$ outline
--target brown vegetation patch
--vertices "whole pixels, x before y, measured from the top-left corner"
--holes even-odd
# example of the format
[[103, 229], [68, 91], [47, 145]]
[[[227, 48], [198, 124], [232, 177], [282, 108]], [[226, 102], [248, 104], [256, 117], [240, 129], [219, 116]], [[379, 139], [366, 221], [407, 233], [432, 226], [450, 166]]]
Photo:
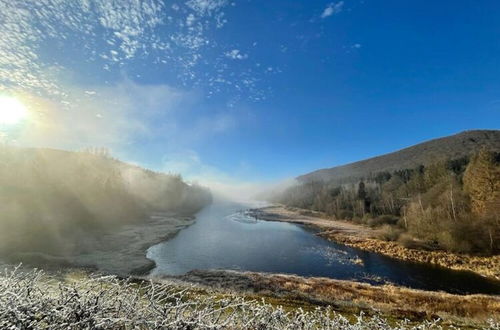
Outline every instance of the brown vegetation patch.
[[292, 275], [214, 270], [210, 271], [193, 271], [180, 277], [185, 281], [226, 289], [268, 297], [277, 297], [284, 299], [302, 300], [317, 305], [328, 305], [341, 312], [355, 312], [364, 311], [370, 313], [377, 311], [398, 318], [407, 318], [413, 320], [440, 318], [447, 320], [483, 322], [493, 317], [500, 315], [500, 297], [484, 295], [457, 295], [440, 292], [433, 292], [404, 288], [391, 285], [378, 286], [362, 283], [324, 278], [308, 278]]
[[395, 258], [408, 261], [433, 264], [456, 270], [464, 270], [474, 272], [483, 276], [497, 279], [500, 279], [500, 255], [488, 257], [484, 257], [461, 254], [455, 254], [443, 251], [430, 251], [407, 248], [395, 242], [390, 242], [369, 238], [352, 236], [330, 231], [320, 234], [321, 236], [336, 242], [363, 250], [379, 253]]

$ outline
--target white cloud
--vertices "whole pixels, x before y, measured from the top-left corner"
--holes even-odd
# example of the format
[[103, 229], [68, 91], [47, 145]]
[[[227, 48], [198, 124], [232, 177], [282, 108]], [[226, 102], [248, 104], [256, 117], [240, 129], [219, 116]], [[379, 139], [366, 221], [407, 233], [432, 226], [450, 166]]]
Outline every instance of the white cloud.
[[[51, 0], [21, 1], [0, 0], [0, 54], [0, 84], [3, 88], [27, 90], [54, 95], [64, 94], [57, 79], [57, 75], [47, 75], [58, 65], [56, 60], [50, 61], [50, 57], [40, 55], [40, 48], [46, 47], [47, 40], [54, 41], [60, 47], [68, 47], [64, 44], [68, 39], [77, 42], [81, 51], [87, 52], [82, 58], [93, 59], [99, 56], [110, 61], [119, 63], [132, 58], [146, 47], [155, 28], [163, 22], [163, 3], [156, 0], [146, 0], [138, 2], [101, 1], [97, 0], [79, 1], [55, 1]], [[102, 41], [108, 46], [99, 50], [94, 46]]]
[[339, 2], [335, 3], [329, 3], [325, 9], [323, 11], [321, 15], [321, 19], [322, 17], [323, 19], [329, 17], [333, 15], [341, 12], [343, 8], [344, 4], [343, 0]]
[[240, 60], [247, 59], [249, 55], [241, 53], [241, 51], [237, 49], [234, 49], [225, 53], [225, 56], [234, 60]]
[[126, 78], [120, 82], [110, 86], [67, 87], [68, 96], [72, 101], [63, 103], [30, 94], [25, 94], [18, 96], [29, 108], [31, 115], [29, 120], [13, 131], [0, 132], [2, 142], [9, 142], [19, 146], [40, 147], [47, 147], [70, 150], [77, 150], [89, 147], [107, 147], [122, 155], [142, 145], [161, 144], [163, 149], [171, 152], [190, 149], [202, 146], [213, 137], [227, 134], [237, 128], [242, 118], [236, 109], [211, 111], [202, 111], [199, 107], [201, 95], [195, 92], [177, 89], [167, 85], [140, 85]]
[[[224, 134], [238, 127], [239, 119], [234, 111], [211, 114], [206, 113], [183, 121], [177, 116], [181, 111], [188, 112], [192, 102], [197, 102], [198, 95], [167, 85], [140, 85], [128, 79], [103, 84], [76, 85], [71, 81], [88, 81], [75, 76], [79, 74], [77, 68], [90, 68], [87, 75], [100, 79], [101, 70], [105, 70], [104, 77], [110, 73], [127, 72], [127, 65], [136, 60], [143, 60], [152, 54], [156, 57], [156, 62], [178, 69], [182, 78], [197, 83], [204, 78], [212, 92], [235, 90], [234, 98], [238, 99], [242, 90], [250, 91], [254, 99], [263, 99], [263, 92], [258, 86], [258, 69], [264, 75], [267, 71], [266, 63], [238, 72], [229, 64], [236, 60], [248, 59], [248, 55], [230, 45], [219, 46], [212, 38], [210, 29], [223, 27], [227, 21], [223, 9], [231, 3], [225, 0], [192, 0], [169, 6], [162, 0], [121, 1], [117, 0], [89, 0], [73, 1], [51, 0], [0, 0], [0, 91], [17, 92], [28, 96], [33, 118], [15, 133], [0, 132], [0, 141], [16, 141], [16, 145], [70, 149], [79, 149], [91, 146], [108, 147], [114, 150], [119, 150], [139, 141], [155, 140], [165, 144], [165, 149], [177, 150], [171, 158], [166, 159], [165, 168], [187, 174], [189, 178], [216, 185], [227, 191], [246, 185], [212, 166], [203, 163], [197, 153], [181, 150], [191, 150], [192, 146], [213, 136]], [[210, 49], [210, 53], [217, 53], [216, 61], [207, 61], [203, 49]], [[209, 62], [210, 70], [194, 70], [202, 62]], [[62, 62], [56, 58], [62, 54]]]
[[[201, 78], [193, 68], [198, 65], [203, 57], [201, 50], [212, 45], [207, 32], [213, 27], [220, 28], [225, 22], [223, 8], [228, 5], [226, 0], [192, 0], [184, 3], [167, 7], [162, 0], [118, 1], [87, 0], [81, 1], [29, 0], [24, 1], [0, 0], [0, 89], [31, 91], [40, 94], [63, 96], [65, 92], [59, 78], [60, 72], [73, 71], [68, 65], [80, 66], [82, 62], [94, 62], [99, 61], [98, 68], [110, 71], [114, 68], [121, 69], [126, 64], [137, 58], [144, 58], [152, 54], [156, 56], [156, 63], [164, 63], [170, 67], [179, 68], [179, 76], [195, 81]], [[41, 53], [51, 47], [54, 54], [58, 53], [57, 46], [69, 54], [76, 43], [78, 47], [77, 56], [69, 56], [59, 61], [67, 63], [65, 68], [58, 63], [57, 57]], [[175, 14], [174, 18], [168, 14]]]
[[194, 15], [193, 14], [189, 14], [186, 19], [186, 25], [191, 26], [193, 25], [196, 19]]
[[67, 149], [78, 149], [91, 146], [100, 146], [119, 149], [138, 140], [153, 137], [163, 137], [154, 122], [158, 117], [175, 120], [175, 113], [180, 110], [184, 100], [192, 97], [189, 93], [172, 88], [166, 85], [139, 85], [125, 78], [122, 82], [112, 86], [91, 86], [95, 93], [89, 95], [86, 90], [79, 87], [68, 88], [68, 94], [72, 101], [68, 104], [62, 104], [38, 97], [32, 97], [27, 103], [32, 110], [31, 120], [13, 136], [20, 146], [49, 147]]
[[227, 5], [228, 0], [190, 0], [186, 2], [187, 6], [194, 10], [198, 15], [202, 16], [207, 15], [211, 15], [215, 14], [222, 8]]

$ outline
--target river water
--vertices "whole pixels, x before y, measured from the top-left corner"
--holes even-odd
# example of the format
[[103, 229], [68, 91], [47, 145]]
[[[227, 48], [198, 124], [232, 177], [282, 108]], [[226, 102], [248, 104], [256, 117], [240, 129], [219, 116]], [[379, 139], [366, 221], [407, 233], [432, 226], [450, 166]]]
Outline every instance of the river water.
[[303, 276], [317, 276], [358, 281], [376, 284], [390, 283], [420, 289], [458, 293], [477, 293], [500, 294], [500, 281], [490, 280], [469, 272], [449, 270], [441, 267], [406, 262], [334, 243], [317, 236], [314, 230], [303, 226], [287, 223], [256, 220], [243, 212], [246, 209], [261, 206], [254, 203], [240, 203], [224, 201], [218, 201], [199, 212], [196, 223], [185, 229], [172, 239], [151, 247], [148, 251], [148, 257], [156, 262], [157, 266], [151, 275], [180, 275], [195, 269], [222, 269], [295, 274]]

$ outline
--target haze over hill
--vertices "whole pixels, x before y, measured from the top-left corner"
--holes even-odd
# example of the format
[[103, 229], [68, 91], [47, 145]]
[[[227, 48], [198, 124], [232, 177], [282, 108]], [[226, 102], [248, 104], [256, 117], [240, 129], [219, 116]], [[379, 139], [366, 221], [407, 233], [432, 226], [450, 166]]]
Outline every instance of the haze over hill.
[[306, 174], [302, 175], [297, 178], [300, 182], [323, 181], [336, 181], [341, 182], [351, 179], [358, 179], [374, 173], [385, 171], [390, 172], [397, 170], [414, 168], [422, 165], [426, 165], [443, 160], [458, 159], [472, 154], [478, 151], [481, 147], [485, 147], [490, 150], [500, 152], [500, 130], [472, 130], [470, 131], [465, 131], [455, 135], [435, 139], [425, 142], [394, 152], [380, 156], [332, 168], [322, 169]]
[[[109, 156], [103, 148], [81, 152], [71, 152], [51, 149], [19, 148], [0, 145], [0, 256], [24, 253], [44, 253], [59, 257], [74, 256], [83, 253], [87, 255], [96, 250], [109, 251], [138, 243], [142, 246], [150, 241], [158, 241], [157, 235], [168, 236], [189, 223], [188, 218], [212, 200], [208, 189], [185, 183], [180, 176], [155, 172], [122, 162]], [[152, 215], [162, 214], [162, 230], [158, 229]], [[120, 250], [120, 255], [126, 255], [130, 258], [122, 264], [133, 264], [130, 255]], [[95, 260], [106, 260], [100, 254]], [[144, 252], [139, 247], [132, 252]], [[148, 228], [159, 233], [145, 232]], [[110, 260], [118, 258], [110, 253]], [[84, 262], [94, 265], [94, 260]], [[180, 216], [166, 216], [172, 214]]]

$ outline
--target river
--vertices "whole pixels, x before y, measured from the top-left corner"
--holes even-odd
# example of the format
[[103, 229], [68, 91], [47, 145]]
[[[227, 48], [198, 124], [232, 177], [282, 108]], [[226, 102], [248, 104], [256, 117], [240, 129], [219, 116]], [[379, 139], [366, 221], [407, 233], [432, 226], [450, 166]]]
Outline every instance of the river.
[[198, 212], [196, 223], [182, 230], [173, 238], [152, 247], [148, 251], [148, 257], [157, 264], [151, 275], [180, 275], [195, 269], [222, 269], [295, 274], [303, 276], [317, 276], [364, 282], [375, 284], [391, 283], [412, 288], [463, 294], [472, 293], [500, 294], [500, 281], [491, 280], [469, 272], [451, 270], [436, 266], [407, 262], [337, 244], [315, 235], [315, 230], [294, 224], [256, 220], [241, 211], [246, 209], [261, 206], [255, 203], [240, 203], [225, 201], [217, 201]]

